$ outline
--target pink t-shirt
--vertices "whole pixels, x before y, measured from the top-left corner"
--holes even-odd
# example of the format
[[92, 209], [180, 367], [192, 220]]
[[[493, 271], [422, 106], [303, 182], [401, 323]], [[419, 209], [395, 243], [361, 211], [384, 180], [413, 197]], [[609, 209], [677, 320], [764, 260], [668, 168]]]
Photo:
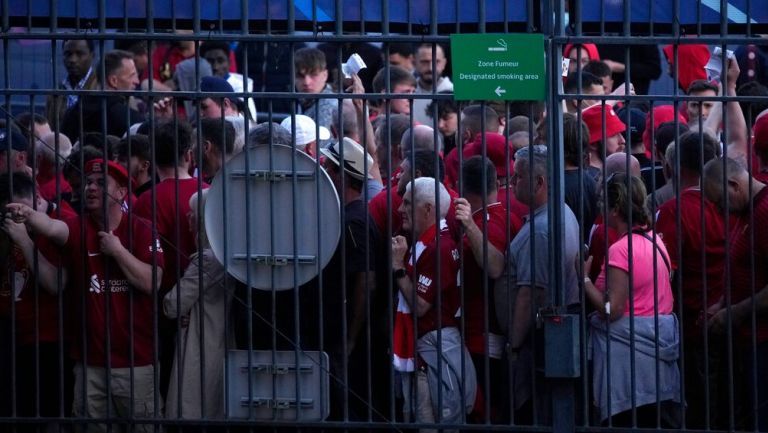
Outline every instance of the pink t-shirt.
[[[670, 314], [673, 310], [673, 298], [668, 269], [661, 254], [668, 260], [669, 255], [663, 242], [658, 238], [656, 243], [658, 249], [654, 248], [653, 243], [641, 235], [632, 233], [632, 258], [633, 262], [632, 275], [634, 306], [634, 316], [654, 316], [654, 310], [654, 254], [656, 254], [656, 274], [658, 286], [658, 314]], [[628, 236], [623, 236], [608, 248], [608, 265], [622, 270], [629, 273], [629, 253]], [[605, 292], [606, 268], [604, 266], [595, 282], [595, 287], [601, 291]], [[624, 309], [624, 315], [629, 315], [629, 300]]]

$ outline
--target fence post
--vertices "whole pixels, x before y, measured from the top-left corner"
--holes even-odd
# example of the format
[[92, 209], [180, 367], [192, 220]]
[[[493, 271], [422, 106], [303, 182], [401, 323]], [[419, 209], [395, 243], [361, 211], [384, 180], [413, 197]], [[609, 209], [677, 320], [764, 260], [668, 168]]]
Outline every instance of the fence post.
[[[570, 264], [562, 264], [564, 259], [563, 248], [564, 234], [564, 171], [562, 117], [562, 105], [558, 96], [561, 91], [560, 48], [552, 39], [556, 36], [564, 36], [563, 16], [565, 12], [564, 0], [549, 0], [544, 2], [542, 21], [542, 29], [547, 40], [546, 45], [547, 52], [546, 61], [549, 82], [547, 115], [549, 119], [547, 129], [549, 156], [549, 202], [551, 243], [550, 244], [550, 259], [553, 281], [551, 297], [554, 306], [564, 306], [566, 302], [564, 267]], [[576, 420], [574, 382], [571, 378], [549, 378], [551, 391], [553, 432], [558, 433], [575, 432], [575, 418]], [[578, 345], [578, 339], [572, 343]]]

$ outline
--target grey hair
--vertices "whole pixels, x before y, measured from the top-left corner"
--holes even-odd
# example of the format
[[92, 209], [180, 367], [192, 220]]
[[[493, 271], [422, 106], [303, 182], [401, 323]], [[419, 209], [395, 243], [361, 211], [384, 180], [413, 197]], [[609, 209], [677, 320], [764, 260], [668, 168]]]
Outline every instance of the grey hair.
[[705, 164], [703, 171], [703, 182], [712, 184], [714, 186], [721, 186], [725, 178], [731, 178], [748, 175], [748, 171], [736, 160], [729, 158], [716, 157]]
[[515, 161], [520, 163], [527, 170], [533, 170], [533, 174], [537, 176], [547, 177], [548, 148], [544, 145], [534, 145], [532, 146], [527, 146], [522, 148], [515, 153]]
[[269, 145], [270, 143], [290, 146], [292, 141], [291, 133], [283, 128], [280, 124], [272, 122], [271, 125], [271, 135], [270, 132], [270, 122], [263, 122], [252, 128], [248, 136], [248, 147], [254, 147], [262, 145]]
[[443, 184], [430, 177], [420, 177], [409, 182], [406, 188], [406, 196], [411, 193], [411, 189], [414, 188], [413, 203], [428, 203], [436, 207], [437, 197], [435, 194], [435, 188], [437, 183], [439, 194], [439, 217], [444, 219], [447, 214], [450, 204], [450, 196]]
[[344, 99], [340, 107], [342, 114], [341, 122], [342, 121], [341, 127], [339, 124], [339, 118], [338, 111], [334, 111], [332, 117], [332, 123], [335, 130], [339, 137], [355, 137], [359, 135], [359, 129], [357, 120], [357, 112], [353, 102], [351, 99]]

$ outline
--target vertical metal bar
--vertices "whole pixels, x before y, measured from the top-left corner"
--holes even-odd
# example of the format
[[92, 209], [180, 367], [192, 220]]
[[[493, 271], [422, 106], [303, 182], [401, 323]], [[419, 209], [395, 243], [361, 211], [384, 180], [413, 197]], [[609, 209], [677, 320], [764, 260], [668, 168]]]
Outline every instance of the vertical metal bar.
[[[564, 158], [562, 145], [563, 139], [563, 123], [562, 108], [558, 96], [561, 77], [559, 71], [560, 57], [557, 45], [550, 39], [548, 43], [547, 71], [550, 77], [549, 102], [553, 116], [548, 129], [551, 144], [557, 144], [548, 146], [549, 175], [551, 180], [549, 184], [550, 231], [552, 235], [550, 242], [550, 263], [551, 279], [549, 285], [551, 299], [554, 306], [566, 306], [567, 301], [564, 268], [561, 264], [564, 259], [565, 224], [564, 179]], [[575, 404], [573, 382], [563, 379], [553, 379], [551, 384], [552, 388], [552, 426], [554, 432], [572, 432], [575, 428]], [[558, 0], [548, 4], [552, 9], [545, 12], [548, 23], [554, 18], [554, 25], [551, 29], [553, 36], [561, 37], [565, 35], [563, 19], [565, 11], [564, 0]]]
[[[16, 359], [17, 355], [16, 332], [16, 319], [17, 313], [14, 298], [9, 296], [10, 300], [10, 377], [11, 417], [17, 417], [17, 404], [15, 396], [17, 395], [17, 372]], [[9, 55], [9, 40], [3, 37], [3, 73], [5, 80], [5, 89], [11, 88], [10, 78]], [[8, 284], [11, 294], [15, 294], [17, 283], [13, 277], [16, 270], [16, 266], [14, 261], [8, 260], [3, 266], [7, 272], [7, 281], [3, 282]], [[11, 123], [11, 95], [6, 95], [5, 100], [4, 119], [9, 130]], [[7, 0], [3, 1], [3, 29], [9, 29], [8, 24], [9, 21]], [[13, 176], [9, 169], [8, 172], [2, 175], [8, 177], [8, 195], [12, 198], [13, 186]], [[11, 160], [11, 150], [12, 146], [8, 145], [8, 149], [3, 156], [6, 167], [12, 167]], [[8, 133], [9, 144], [13, 140], [12, 136]]]
[[[247, 348], [248, 375], [249, 401], [251, 397], [253, 334], [253, 291], [249, 282], [246, 289], [246, 318], [248, 339], [246, 344]], [[242, 36], [248, 34], [249, 28], [249, 2], [245, 0], [240, 0], [240, 28]], [[245, 41], [245, 47], [242, 51], [243, 55], [242, 73], [245, 93], [256, 89], [248, 89], [249, 74], [248, 70], [249, 64], [250, 44]], [[225, 311], [225, 337], [228, 329], [236, 322], [230, 315], [232, 310], [230, 302], [226, 302]], [[224, 378], [229, 377], [229, 338], [224, 338], [225, 351], [224, 370]], [[229, 380], [224, 380], [224, 407], [229, 408], [232, 403], [230, 399], [230, 391], [231, 385]], [[245, 131], [249, 131], [249, 118], [245, 115]], [[249, 107], [250, 95], [244, 99], [245, 107]], [[246, 145], [244, 151], [249, 152], [248, 141], [246, 132]], [[249, 404], [248, 418], [251, 419], [252, 407]], [[250, 165], [246, 162], [246, 171], [250, 171]], [[197, 200], [201, 213], [202, 211], [201, 201]], [[258, 114], [255, 112], [250, 114], [256, 119]], [[198, 190], [201, 191], [201, 185], [198, 181]], [[204, 227], [199, 227], [201, 234]], [[202, 258], [200, 258], [200, 266], [202, 266]], [[248, 240], [251, 234], [246, 234]], [[250, 283], [250, 274], [247, 278]], [[251, 220], [247, 220], [249, 226]], [[250, 254], [247, 259], [250, 261]], [[195, 100], [199, 103], [199, 98]], [[248, 267], [250, 272], [250, 262]], [[244, 43], [241, 39], [240, 44]]]

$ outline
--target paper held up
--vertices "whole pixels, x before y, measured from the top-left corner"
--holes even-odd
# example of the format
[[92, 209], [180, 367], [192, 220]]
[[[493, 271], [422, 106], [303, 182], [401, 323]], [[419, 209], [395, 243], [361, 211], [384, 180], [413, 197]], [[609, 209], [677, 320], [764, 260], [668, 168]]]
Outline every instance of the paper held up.
[[353, 53], [349, 58], [346, 63], [342, 64], [341, 68], [345, 78], [351, 78], [355, 74], [356, 74], [362, 69], [367, 67], [362, 58], [357, 53]]

